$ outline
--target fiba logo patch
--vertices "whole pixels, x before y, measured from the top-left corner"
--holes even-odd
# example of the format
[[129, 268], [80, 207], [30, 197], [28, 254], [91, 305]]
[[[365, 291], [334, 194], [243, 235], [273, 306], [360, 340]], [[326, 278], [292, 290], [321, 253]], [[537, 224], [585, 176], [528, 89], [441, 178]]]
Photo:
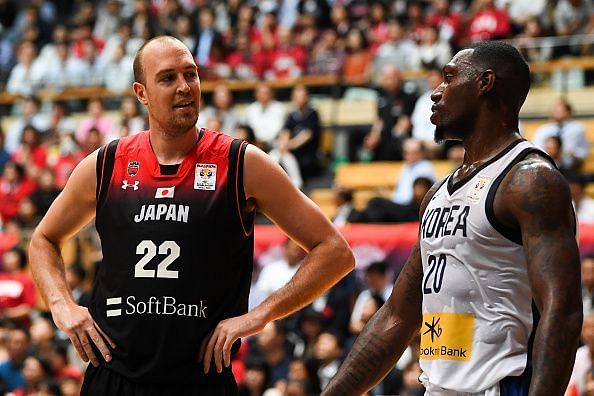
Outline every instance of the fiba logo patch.
[[475, 182], [469, 186], [466, 196], [466, 201], [469, 203], [475, 204], [479, 202], [484, 192], [488, 190], [486, 187], [488, 186], [492, 178], [488, 176], [479, 176]]
[[216, 187], [216, 180], [217, 164], [196, 164], [194, 185], [194, 189], [201, 190], [208, 190], [213, 191]]
[[127, 174], [132, 177], [137, 175], [139, 171], [139, 167], [140, 165], [139, 161], [129, 161], [127, 167]]

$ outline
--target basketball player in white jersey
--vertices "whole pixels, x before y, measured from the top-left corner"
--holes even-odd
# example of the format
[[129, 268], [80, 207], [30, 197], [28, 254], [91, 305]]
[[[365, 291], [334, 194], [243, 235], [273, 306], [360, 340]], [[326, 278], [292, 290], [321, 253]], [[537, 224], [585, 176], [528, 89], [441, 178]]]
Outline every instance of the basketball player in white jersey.
[[375, 385], [392, 367], [417, 331], [421, 333], [420, 362], [422, 373], [419, 379], [426, 388], [426, 395], [548, 395], [562, 395], [566, 388], [574, 360], [582, 319], [580, 288], [580, 266], [575, 233], [576, 225], [567, 183], [548, 157], [522, 138], [518, 132], [518, 114], [530, 88], [529, 67], [515, 48], [504, 43], [482, 42], [459, 52], [443, 69], [444, 82], [432, 93], [433, 106], [431, 120], [436, 125], [435, 140], [462, 140], [466, 151], [463, 165], [429, 191], [423, 203], [418, 241], [399, 277], [388, 301], [364, 328], [349, 355], [323, 395], [360, 395]]

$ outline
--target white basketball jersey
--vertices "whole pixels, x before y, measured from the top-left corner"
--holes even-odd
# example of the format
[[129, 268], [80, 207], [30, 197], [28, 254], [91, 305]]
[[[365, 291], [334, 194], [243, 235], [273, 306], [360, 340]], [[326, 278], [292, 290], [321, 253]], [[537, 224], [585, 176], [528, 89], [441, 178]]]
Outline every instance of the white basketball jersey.
[[421, 247], [423, 274], [422, 290], [423, 294], [420, 363], [423, 373], [421, 378], [430, 395], [432, 389], [459, 392], [479, 392], [492, 387], [505, 377], [521, 375], [527, 366], [528, 341], [533, 328], [532, 295], [528, 277], [527, 265], [519, 232], [507, 229], [496, 220], [493, 211], [493, 202], [498, 186], [511, 167], [532, 152], [542, 152], [526, 141], [518, 140], [475, 170], [462, 181], [454, 183], [452, 175], [440, 186], [428, 204], [421, 222]]

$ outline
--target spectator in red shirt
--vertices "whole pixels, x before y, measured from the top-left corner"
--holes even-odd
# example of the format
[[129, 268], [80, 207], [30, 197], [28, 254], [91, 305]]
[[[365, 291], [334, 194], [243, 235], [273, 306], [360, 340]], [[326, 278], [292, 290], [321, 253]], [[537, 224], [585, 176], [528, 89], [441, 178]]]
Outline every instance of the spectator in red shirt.
[[250, 47], [250, 39], [247, 33], [239, 33], [236, 38], [235, 43], [235, 49], [228, 54], [226, 62], [231, 70], [230, 77], [240, 79], [255, 79], [259, 73], [256, 70], [264, 72], [265, 67], [257, 66], [253, 61], [253, 56]]
[[5, 222], [15, 217], [17, 213], [19, 204], [22, 199], [32, 193], [35, 189], [35, 183], [30, 180], [26, 177], [24, 167], [11, 161], [6, 163], [3, 175], [0, 178], [0, 216], [3, 222]]
[[415, 2], [409, 2], [407, 9], [407, 17], [408, 21], [406, 25], [408, 33], [408, 38], [418, 44], [421, 43], [424, 34], [425, 22], [423, 6], [419, 3]]
[[374, 51], [383, 43], [389, 40], [389, 32], [386, 15], [386, 6], [381, 2], [375, 2], [371, 5], [370, 12], [370, 26], [368, 32], [368, 37], [372, 51]]
[[471, 18], [468, 26], [467, 39], [472, 42], [476, 41], [487, 40], [502, 39], [508, 37], [510, 33], [510, 23], [506, 10], [496, 8], [494, 4], [494, 0], [480, 0], [480, 8]]
[[457, 48], [459, 46], [461, 27], [461, 19], [460, 15], [451, 11], [449, 0], [435, 0], [433, 3], [433, 12], [427, 17], [426, 22], [429, 25], [437, 27], [439, 31], [439, 39], [442, 41], [448, 41], [452, 46]]
[[32, 278], [24, 271], [27, 264], [27, 259], [25, 251], [21, 248], [15, 247], [4, 253], [3, 258], [3, 267], [5, 272], [0, 272], [0, 312], [3, 317], [14, 319], [26, 323], [29, 321], [29, 315], [33, 309], [36, 303], [36, 298], [35, 289]]
[[270, 69], [264, 75], [269, 79], [295, 78], [302, 75], [306, 66], [308, 54], [302, 47], [293, 43], [293, 34], [290, 29], [283, 27], [277, 28], [278, 44], [277, 48], [272, 52]]
[[33, 125], [26, 125], [23, 131], [22, 140], [21, 138], [22, 145], [12, 154], [12, 160], [25, 168], [29, 177], [36, 179], [41, 169], [45, 167], [47, 162], [47, 151], [45, 146], [41, 144], [41, 136], [38, 130]]

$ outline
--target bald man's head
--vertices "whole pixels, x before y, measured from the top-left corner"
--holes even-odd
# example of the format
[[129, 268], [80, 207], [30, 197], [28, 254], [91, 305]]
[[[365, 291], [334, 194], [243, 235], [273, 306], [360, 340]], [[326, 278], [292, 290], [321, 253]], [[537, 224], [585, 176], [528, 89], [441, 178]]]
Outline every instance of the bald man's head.
[[143, 55], [145, 48], [146, 48], [152, 45], [168, 42], [176, 44], [180, 44], [185, 47], [185, 46], [181, 41], [174, 37], [170, 36], [157, 36], [147, 41], [141, 46], [137, 52], [133, 62], [134, 81], [144, 85], [146, 83], [143, 62]]

